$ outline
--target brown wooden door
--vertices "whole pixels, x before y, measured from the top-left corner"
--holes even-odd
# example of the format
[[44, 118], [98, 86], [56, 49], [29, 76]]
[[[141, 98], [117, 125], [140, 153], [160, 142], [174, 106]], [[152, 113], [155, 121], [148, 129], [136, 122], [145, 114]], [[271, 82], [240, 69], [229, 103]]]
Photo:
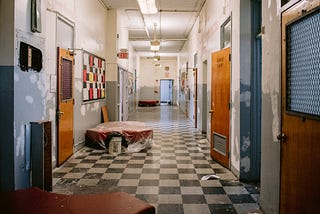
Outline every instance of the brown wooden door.
[[194, 125], [196, 129], [197, 127], [197, 109], [198, 105], [197, 107], [198, 92], [197, 89], [198, 91], [197, 82], [197, 69], [195, 69], [197, 68], [193, 69], [193, 76], [194, 84], [193, 82], [194, 92], [193, 96], [194, 102]]
[[57, 113], [58, 139], [58, 159], [57, 164], [60, 165], [68, 159], [73, 153], [73, 108], [74, 104], [73, 93], [73, 79], [74, 61], [74, 57], [70, 55], [69, 51], [58, 47], [58, 83], [57, 92], [58, 96]]
[[212, 54], [212, 85], [211, 89], [212, 93], [211, 98], [211, 141], [212, 141], [211, 148], [211, 156], [212, 158], [226, 167], [229, 168], [229, 134], [230, 118], [229, 114], [230, 102], [230, 48], [227, 48]]
[[[303, 1], [282, 14], [282, 119], [282, 133], [277, 137], [281, 142], [281, 172], [280, 195], [280, 212], [285, 214], [290, 213], [318, 213], [320, 209], [319, 206], [320, 198], [319, 194], [320, 186], [319, 180], [320, 156], [320, 104], [319, 99], [320, 89], [319, 82], [312, 81], [320, 78], [319, 61], [320, 56], [319, 47], [319, 40], [315, 41], [309, 37], [312, 33], [308, 35], [313, 29], [317, 29], [315, 32], [319, 34], [320, 25], [319, 21], [312, 22], [312, 20], [319, 20], [320, 14], [318, 10], [312, 13], [308, 12], [317, 5], [319, 6], [319, 0], [311, 2]], [[320, 38], [317, 34], [314, 38]]]

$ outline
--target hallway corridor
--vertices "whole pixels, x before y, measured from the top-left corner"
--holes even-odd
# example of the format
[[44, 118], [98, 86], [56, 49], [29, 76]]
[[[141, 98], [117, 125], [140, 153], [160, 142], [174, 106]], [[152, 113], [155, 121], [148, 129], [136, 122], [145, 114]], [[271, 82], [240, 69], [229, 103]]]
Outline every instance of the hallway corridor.
[[[129, 116], [129, 120], [136, 120], [145, 122], [147, 126], [153, 128], [154, 134], [152, 148], [148, 150], [130, 154], [122, 154], [115, 156], [110, 155], [102, 150], [94, 150], [85, 146], [60, 167], [55, 169], [53, 173], [53, 192], [68, 194], [86, 194], [113, 191], [123, 191], [150, 203], [155, 206], [158, 214], [195, 213], [199, 214], [212, 213], [260, 213], [258, 204], [259, 198], [259, 192], [257, 187], [239, 182], [232, 173], [210, 158], [210, 145], [202, 134], [196, 130], [185, 115], [175, 106], [158, 106], [156, 107], [140, 107]], [[202, 176], [216, 173], [221, 178], [201, 181]]]

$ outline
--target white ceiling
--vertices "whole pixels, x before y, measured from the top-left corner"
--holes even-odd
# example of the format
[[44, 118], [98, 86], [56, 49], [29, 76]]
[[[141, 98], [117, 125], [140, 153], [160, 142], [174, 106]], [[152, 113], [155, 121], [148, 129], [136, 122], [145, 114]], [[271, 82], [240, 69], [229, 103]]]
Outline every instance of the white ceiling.
[[[153, 54], [150, 50], [150, 41], [155, 37], [161, 41], [160, 51], [158, 53], [162, 55], [161, 53], [176, 53], [181, 50], [193, 26], [202, 7], [206, 0], [156, 0], [156, 4], [159, 12], [154, 15], [141, 15], [138, 4], [136, 0], [102, 0], [108, 8], [119, 9], [123, 9], [127, 15], [128, 19], [129, 39], [131, 43], [136, 51], [145, 53], [149, 52]], [[154, 23], [156, 23], [156, 35], [154, 29]]]

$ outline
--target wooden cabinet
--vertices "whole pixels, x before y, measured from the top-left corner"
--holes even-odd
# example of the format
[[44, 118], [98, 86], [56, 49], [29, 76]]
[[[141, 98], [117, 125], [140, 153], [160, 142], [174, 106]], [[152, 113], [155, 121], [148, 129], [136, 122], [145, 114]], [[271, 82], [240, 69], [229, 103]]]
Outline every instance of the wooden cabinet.
[[48, 191], [52, 191], [52, 152], [51, 144], [52, 146], [51, 139], [51, 121], [40, 121], [38, 122], [31, 122], [31, 185], [42, 189]]

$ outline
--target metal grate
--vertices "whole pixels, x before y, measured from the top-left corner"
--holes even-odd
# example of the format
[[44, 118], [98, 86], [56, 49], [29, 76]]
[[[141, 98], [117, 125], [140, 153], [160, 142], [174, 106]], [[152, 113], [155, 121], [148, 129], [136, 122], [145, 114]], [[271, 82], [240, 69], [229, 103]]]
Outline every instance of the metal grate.
[[224, 155], [226, 155], [226, 150], [227, 152], [226, 145], [226, 137], [216, 133], [213, 133], [213, 140], [214, 144], [213, 146], [214, 150]]
[[62, 100], [65, 100], [72, 99], [72, 61], [67, 59], [64, 59], [63, 57], [62, 61], [61, 74], [62, 72], [61, 86]]
[[290, 24], [286, 27], [287, 67], [287, 110], [313, 116], [320, 116], [320, 38], [319, 34], [320, 30], [320, 11], [318, 10]]

